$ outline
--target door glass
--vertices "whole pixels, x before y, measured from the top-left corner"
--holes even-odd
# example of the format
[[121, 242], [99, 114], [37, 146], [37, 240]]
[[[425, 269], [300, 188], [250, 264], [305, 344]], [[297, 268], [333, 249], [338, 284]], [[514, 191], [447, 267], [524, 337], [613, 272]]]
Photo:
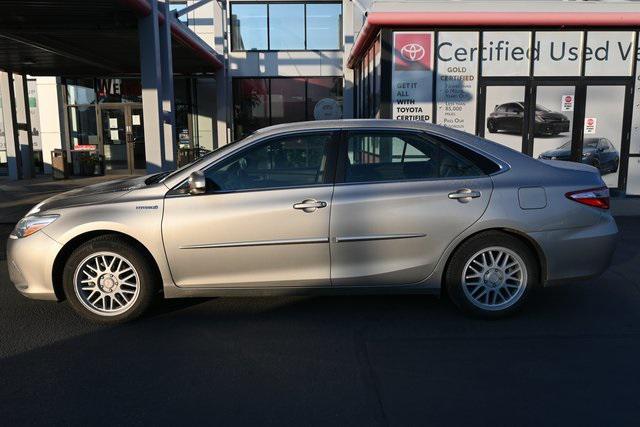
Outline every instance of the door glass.
[[105, 171], [128, 170], [125, 116], [124, 109], [108, 109], [106, 108], [101, 110], [101, 118], [104, 148], [104, 153]]
[[345, 182], [373, 182], [421, 179], [454, 178], [476, 176], [482, 175], [482, 171], [472, 163], [434, 141], [430, 141], [415, 135], [404, 135], [400, 136], [389, 134], [356, 133], [349, 136], [348, 141], [348, 158], [345, 174]]
[[208, 189], [212, 191], [236, 191], [323, 184], [324, 180], [324, 174], [331, 134], [300, 135], [282, 138], [252, 147], [239, 154], [208, 169], [205, 173]]
[[598, 168], [607, 186], [612, 187], [618, 187], [619, 165], [626, 90], [626, 86], [587, 86], [585, 115], [583, 135], [582, 162], [592, 165]]
[[526, 115], [524, 106], [525, 94], [525, 86], [486, 86], [485, 131], [485, 137], [491, 140], [504, 145], [518, 151], [522, 151], [523, 130], [526, 129], [525, 122]]
[[144, 132], [143, 112], [142, 108], [131, 108], [131, 121], [133, 152], [133, 167], [137, 170], [142, 170], [146, 169], [145, 147]]
[[565, 160], [571, 160], [572, 133], [574, 118], [575, 92], [575, 86], [538, 86], [536, 93], [536, 105], [534, 129], [533, 158]]

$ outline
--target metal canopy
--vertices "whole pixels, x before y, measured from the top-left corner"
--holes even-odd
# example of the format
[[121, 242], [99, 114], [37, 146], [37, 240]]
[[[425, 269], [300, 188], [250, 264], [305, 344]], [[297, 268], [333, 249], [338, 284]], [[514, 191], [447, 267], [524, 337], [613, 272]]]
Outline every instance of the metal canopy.
[[[138, 36], [138, 17], [145, 13], [131, 3], [145, 4], [145, 0], [135, 2], [110, 0], [5, 0], [0, 7], [0, 69], [21, 74], [67, 76], [116, 76], [135, 75], [140, 73], [140, 44]], [[172, 22], [172, 52], [174, 74], [212, 73], [218, 68], [215, 53], [184, 25]]]

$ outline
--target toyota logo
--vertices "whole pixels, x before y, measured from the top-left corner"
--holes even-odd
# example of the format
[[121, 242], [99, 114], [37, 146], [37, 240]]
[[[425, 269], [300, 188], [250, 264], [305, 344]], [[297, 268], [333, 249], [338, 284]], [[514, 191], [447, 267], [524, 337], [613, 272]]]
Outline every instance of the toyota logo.
[[419, 44], [415, 43], [409, 43], [401, 48], [401, 55], [407, 60], [411, 62], [415, 62], [419, 61], [423, 59], [425, 55], [425, 51], [424, 47]]

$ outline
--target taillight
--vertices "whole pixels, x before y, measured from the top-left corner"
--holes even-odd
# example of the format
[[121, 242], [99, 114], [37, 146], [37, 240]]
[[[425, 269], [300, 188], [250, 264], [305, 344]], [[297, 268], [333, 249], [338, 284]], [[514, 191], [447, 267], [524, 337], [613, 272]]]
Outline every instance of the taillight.
[[577, 202], [587, 205], [603, 209], [609, 209], [610, 205], [610, 198], [609, 189], [606, 187], [599, 187], [601, 188], [589, 189], [566, 193], [566, 197]]

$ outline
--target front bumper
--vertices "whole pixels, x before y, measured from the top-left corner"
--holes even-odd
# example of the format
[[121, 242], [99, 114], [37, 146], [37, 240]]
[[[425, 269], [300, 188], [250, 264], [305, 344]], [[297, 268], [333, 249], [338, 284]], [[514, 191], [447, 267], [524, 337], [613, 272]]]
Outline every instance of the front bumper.
[[535, 122], [535, 133], [539, 135], [543, 134], [554, 134], [558, 133], [567, 132], [570, 130], [570, 122], [566, 121], [559, 122]]
[[545, 285], [599, 276], [609, 267], [618, 239], [618, 229], [614, 219], [608, 215], [603, 215], [602, 220], [595, 225], [586, 227], [530, 233], [531, 237], [537, 241], [545, 255], [546, 263], [546, 276]]
[[10, 279], [18, 291], [25, 296], [33, 299], [50, 300], [57, 300], [52, 281], [52, 273], [54, 261], [62, 246], [43, 232], [39, 231], [30, 236], [20, 239], [9, 238], [7, 244], [7, 261]]

